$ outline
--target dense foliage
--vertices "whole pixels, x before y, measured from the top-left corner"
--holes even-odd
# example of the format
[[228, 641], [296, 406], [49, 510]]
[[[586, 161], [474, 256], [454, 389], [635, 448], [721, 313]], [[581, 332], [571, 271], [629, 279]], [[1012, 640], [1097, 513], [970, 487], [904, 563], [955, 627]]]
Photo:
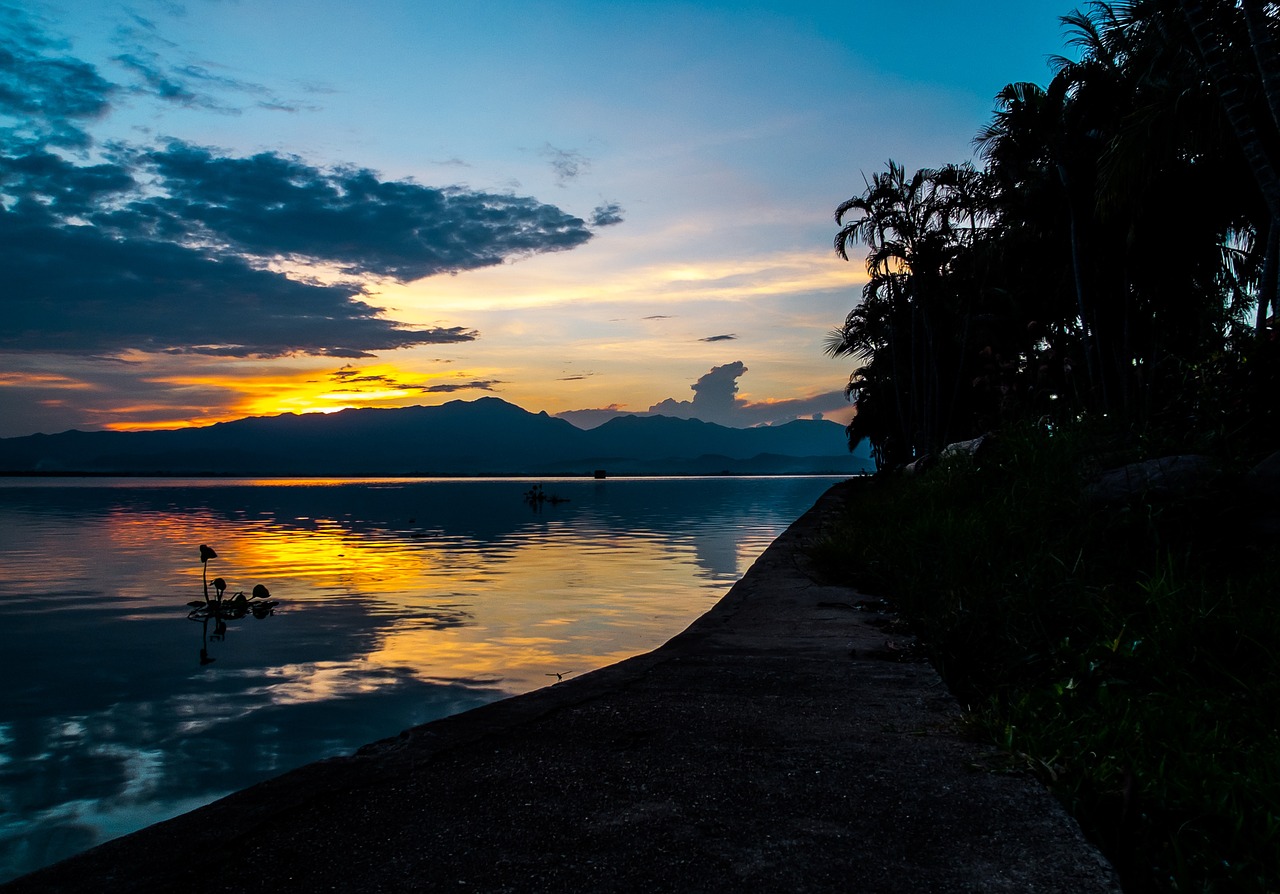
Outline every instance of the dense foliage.
[[1252, 375], [1251, 363], [1277, 351], [1270, 315], [1276, 308], [1280, 250], [1280, 12], [1264, 0], [1139, 0], [1094, 4], [1063, 18], [1076, 59], [1058, 58], [1050, 84], [1012, 83], [999, 92], [993, 120], [976, 139], [984, 166], [955, 165], [909, 173], [893, 162], [836, 210], [836, 250], [845, 258], [857, 244], [869, 249], [863, 298], [827, 342], [828, 353], [861, 361], [847, 387], [857, 411], [848, 431], [851, 446], [867, 438], [881, 467], [896, 466], [1022, 417], [1067, 419], [1091, 413], [1140, 425], [1188, 419], [1187, 399], [1223, 388], [1222, 374]]
[[[1259, 494], [1245, 471], [1280, 447], [1280, 347], [1276, 327], [1280, 257], [1280, 5], [1267, 0], [1137, 0], [1094, 3], [1063, 18], [1074, 58], [1057, 58], [1050, 84], [1012, 83], [1000, 91], [992, 120], [976, 139], [982, 163], [909, 172], [893, 162], [836, 210], [838, 254], [865, 246], [868, 278], [861, 300], [827, 342], [828, 353], [859, 361], [846, 389], [857, 409], [847, 432], [851, 447], [867, 438], [882, 471], [940, 455], [944, 445], [994, 432], [980, 455], [946, 457], [921, 474], [876, 476], [817, 553], [831, 574], [894, 601], [921, 632], [936, 665], [971, 710], [973, 729], [1002, 750], [1006, 766], [1038, 773], [1121, 871], [1127, 891], [1270, 892], [1280, 890], [1280, 633], [1275, 494]], [[1088, 496], [1091, 475], [1136, 460], [1192, 452], [1223, 472], [1175, 499], [1140, 491], [1102, 505]]]
[[1280, 889], [1280, 616], [1274, 602], [1280, 583], [1280, 548], [1256, 526], [1259, 514], [1269, 510], [1243, 478], [1228, 473], [1173, 501], [1146, 494], [1118, 505], [1098, 506], [1085, 497], [1085, 482], [1096, 468], [1142, 455], [1150, 447], [1079, 425], [1052, 432], [1030, 426], [1007, 431], [977, 460], [959, 455], [917, 476], [875, 476], [815, 552], [827, 574], [889, 600], [914, 624], [935, 664], [964, 704], [974, 733], [997, 749], [991, 768], [1035, 772], [1055, 792], [1120, 872], [1128, 892], [1272, 892]]

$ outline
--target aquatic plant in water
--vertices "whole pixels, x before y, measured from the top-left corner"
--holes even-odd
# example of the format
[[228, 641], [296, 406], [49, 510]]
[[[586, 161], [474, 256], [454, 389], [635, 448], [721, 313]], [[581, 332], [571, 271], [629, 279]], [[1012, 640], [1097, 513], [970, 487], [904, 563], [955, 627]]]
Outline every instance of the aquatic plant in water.
[[[190, 601], [188, 619], [202, 622], [203, 627], [200, 661], [203, 666], [216, 660], [208, 655], [207, 646], [208, 639], [221, 640], [225, 635], [227, 622], [240, 619], [249, 614], [260, 620], [272, 614], [279, 601], [270, 600], [270, 592], [266, 586], [257, 583], [247, 597], [242, 590], [224, 599], [228, 583], [221, 577], [217, 577], [212, 581], [216, 597], [210, 599], [207, 562], [217, 557], [217, 552], [204, 543], [199, 547], [204, 593], [204, 601]], [[211, 620], [215, 623], [212, 638], [208, 634], [208, 625]]]
[[548, 502], [555, 506], [565, 502], [568, 502], [568, 498], [564, 498], [554, 494], [547, 494], [544, 490], [542, 484], [535, 484], [531, 489], [525, 492], [524, 497], [525, 502], [531, 506], [535, 511], [539, 511], [544, 503]]

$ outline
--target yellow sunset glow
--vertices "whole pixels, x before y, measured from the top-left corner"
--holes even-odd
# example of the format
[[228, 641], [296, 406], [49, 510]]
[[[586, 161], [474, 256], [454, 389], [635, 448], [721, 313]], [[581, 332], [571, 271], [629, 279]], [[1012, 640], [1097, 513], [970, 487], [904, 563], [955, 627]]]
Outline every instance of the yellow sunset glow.
[[[834, 369], [829, 381], [814, 373], [812, 362], [795, 359], [820, 356], [819, 337], [844, 314], [862, 276], [860, 269], [812, 252], [781, 252], [738, 259], [721, 257], [675, 264], [646, 261], [611, 273], [598, 269], [605, 260], [591, 255], [538, 257], [449, 277], [435, 277], [408, 284], [370, 283], [370, 302], [412, 326], [479, 330], [475, 340], [448, 341], [351, 359], [298, 355], [276, 358], [153, 355], [130, 349], [110, 357], [123, 369], [148, 369], [125, 401], [105, 396], [82, 409], [76, 426], [123, 431], [178, 429], [280, 414], [332, 413], [351, 408], [433, 405], [492, 394], [536, 413], [614, 406], [642, 412], [666, 399], [688, 400], [688, 387], [713, 366], [741, 359], [750, 371], [737, 392], [740, 400], [758, 404], [803, 399], [837, 388], [846, 372]], [[0, 373], [0, 385], [44, 391], [43, 404], [59, 401], [58, 392], [96, 394], [99, 368], [61, 372], [48, 369]]]
[[438, 315], [460, 315], [470, 311], [543, 307], [583, 302], [621, 302], [647, 305], [706, 300], [736, 300], [755, 295], [775, 295], [857, 287], [866, 279], [860, 265], [843, 264], [807, 251], [738, 259], [710, 260], [676, 266], [651, 264], [608, 273], [591, 269], [576, 271], [563, 261], [557, 268], [544, 257], [470, 272], [466, 277], [434, 278], [401, 286], [388, 284], [378, 291], [378, 301], [408, 316], [416, 307], [429, 308], [431, 322], [438, 322]]
[[278, 365], [260, 373], [246, 372], [241, 364], [229, 365], [225, 373], [214, 372], [156, 377], [153, 381], [180, 388], [219, 389], [227, 392], [228, 396], [216, 412], [205, 412], [194, 418], [188, 413], [139, 421], [136, 417], [145, 414], [157, 415], [164, 407], [139, 404], [116, 408], [117, 419], [107, 422], [104, 427], [115, 430], [168, 429], [210, 424], [255, 416], [270, 416], [288, 413], [331, 413], [350, 408], [438, 403], [451, 397], [446, 390], [441, 397], [432, 393], [431, 387], [450, 383], [457, 374], [423, 373], [388, 363], [340, 367], [333, 359], [307, 358], [294, 361], [291, 369]]
[[[92, 560], [85, 556], [83, 572], [111, 577], [120, 596], [146, 597], [150, 587], [123, 570], [112, 571], [113, 563], [182, 543], [190, 561], [178, 563], [185, 580], [178, 603], [200, 598], [204, 580], [194, 545], [206, 541], [218, 551], [207, 567], [207, 578], [225, 577], [230, 594], [263, 582], [280, 603], [280, 613], [307, 612], [311, 606], [354, 595], [361, 617], [377, 618], [379, 631], [354, 665], [345, 660], [319, 663], [303, 672], [287, 665], [272, 673], [272, 700], [291, 702], [340, 697], [395, 683], [404, 669], [423, 680], [460, 678], [498, 683], [508, 692], [548, 685], [548, 674], [585, 672], [656, 646], [704, 611], [709, 603], [692, 594], [676, 602], [670, 594], [687, 590], [692, 549], [657, 538], [613, 537], [591, 543], [529, 534], [504, 542], [500, 549], [480, 549], [410, 531], [354, 532], [338, 518], [248, 519], [234, 523], [199, 512], [141, 514], [121, 511], [98, 533]], [[374, 669], [389, 669], [384, 679]]]
[[166, 408], [145, 406], [143, 407], [122, 407], [113, 409], [113, 417], [125, 416], [125, 419], [114, 418], [104, 422], [102, 428], [112, 431], [159, 431], [206, 426], [222, 422], [233, 421], [241, 417], [233, 412], [225, 412], [210, 416], [195, 418], [187, 416], [175, 416], [167, 418], [155, 418], [144, 421], [131, 420], [127, 418], [130, 413], [139, 412], [151, 413]]

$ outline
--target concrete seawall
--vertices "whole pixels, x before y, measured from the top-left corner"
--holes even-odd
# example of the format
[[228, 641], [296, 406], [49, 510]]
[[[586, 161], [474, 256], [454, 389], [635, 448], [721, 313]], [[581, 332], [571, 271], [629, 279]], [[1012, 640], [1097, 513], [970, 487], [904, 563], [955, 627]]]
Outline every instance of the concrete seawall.
[[315, 763], [12, 882], [0, 889], [9, 892], [106, 891], [653, 891], [1119, 892], [1113, 872], [1046, 791], [1032, 777], [984, 772], [981, 748], [958, 734], [959, 709], [929, 664], [886, 661], [886, 634], [849, 606], [861, 598], [854, 590], [818, 584], [808, 572], [804, 549], [860, 483], [839, 484], [782, 535], [714, 608], [666, 645], [650, 653], [556, 685], [406, 731], [348, 757]]

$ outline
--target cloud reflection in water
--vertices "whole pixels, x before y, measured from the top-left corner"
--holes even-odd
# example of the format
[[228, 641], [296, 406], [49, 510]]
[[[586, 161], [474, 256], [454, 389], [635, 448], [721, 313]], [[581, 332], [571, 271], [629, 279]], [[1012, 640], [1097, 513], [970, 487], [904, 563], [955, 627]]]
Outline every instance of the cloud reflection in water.
[[[527, 481], [468, 481], [255, 483], [133, 480], [0, 486], [0, 528], [11, 533], [0, 547], [0, 622], [7, 635], [0, 666], [9, 686], [0, 720], [0, 880], [305, 763], [345, 753], [402, 729], [546, 684], [550, 673], [582, 673], [658, 646], [711, 606], [762, 549], [831, 483], [821, 479], [727, 479], [546, 482], [546, 487], [570, 501], [535, 513], [521, 500]], [[217, 549], [208, 575], [226, 577], [229, 593], [264, 582], [279, 603], [272, 617], [230, 622], [224, 639], [207, 644], [214, 663], [200, 665], [201, 626], [186, 619], [188, 601], [202, 597], [202, 570], [194, 549], [203, 542]]]

